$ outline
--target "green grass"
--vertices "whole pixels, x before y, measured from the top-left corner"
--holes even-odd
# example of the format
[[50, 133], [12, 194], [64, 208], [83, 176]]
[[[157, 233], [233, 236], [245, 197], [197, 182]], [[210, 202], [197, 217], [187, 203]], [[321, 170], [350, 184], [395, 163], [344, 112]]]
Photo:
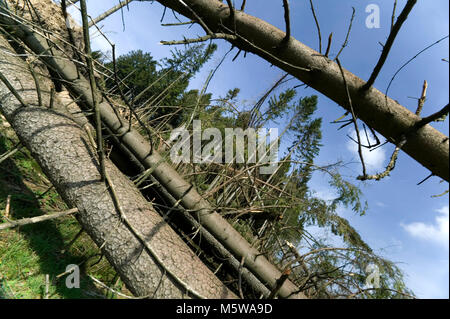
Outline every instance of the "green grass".
[[[64, 218], [21, 227], [17, 229], [0, 230], [0, 298], [21, 298], [34, 299], [43, 298], [45, 294], [45, 277], [48, 273], [50, 277], [49, 298], [87, 298], [116, 297], [97, 287], [86, 274], [89, 274], [111, 287], [119, 291], [125, 289], [120, 281], [116, 281], [116, 273], [104, 257], [97, 263], [100, 251], [85, 232], [67, 251], [61, 252], [82, 228], [72, 215]], [[68, 209], [65, 204], [26, 149], [22, 147], [21, 151], [0, 164], [0, 217], [4, 214], [7, 196], [11, 196], [10, 218], [15, 219], [36, 216]], [[57, 280], [57, 275], [64, 273], [68, 264], [80, 264], [80, 289], [70, 289], [66, 287], [64, 276]], [[3, 126], [0, 117], [0, 155], [11, 149], [18, 141], [11, 129]], [[0, 223], [4, 221], [0, 218]]]

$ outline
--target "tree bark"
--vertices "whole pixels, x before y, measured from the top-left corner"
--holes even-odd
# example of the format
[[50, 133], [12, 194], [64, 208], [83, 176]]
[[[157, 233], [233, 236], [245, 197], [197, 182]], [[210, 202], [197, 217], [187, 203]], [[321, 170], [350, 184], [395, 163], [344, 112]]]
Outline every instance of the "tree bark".
[[[227, 5], [217, 0], [156, 0], [161, 4], [176, 11], [195, 21], [196, 19], [191, 10], [195, 11], [212, 32], [224, 32], [222, 25], [226, 26], [229, 30], [235, 30], [239, 36], [236, 40], [226, 39], [238, 48], [254, 53], [299, 79], [309, 86], [320, 92], [348, 111], [349, 105], [342, 75], [337, 64], [299, 41], [292, 37], [281, 46], [286, 33], [266, 22], [241, 11], [234, 12], [235, 27], [231, 25], [230, 16], [230, 11]], [[362, 120], [381, 134], [392, 143], [399, 143], [403, 134], [411, 129], [421, 118], [378, 90], [372, 87], [365, 91], [361, 90], [365, 81], [348, 71], [344, 69], [344, 74], [349, 90], [355, 113]], [[426, 125], [409, 136], [402, 150], [437, 176], [449, 182], [449, 138], [429, 125]], [[190, 8], [184, 7], [183, 2]], [[312, 71], [304, 71], [305, 68]]]
[[[26, 63], [18, 57], [2, 34], [0, 36], [0, 71], [20, 97], [25, 106], [20, 102], [3, 81], [0, 81], [0, 110], [14, 129], [21, 141], [30, 151], [59, 193], [68, 205], [77, 208], [80, 223], [97, 245], [102, 248], [102, 252], [121, 277], [129, 290], [135, 295], [162, 298], [202, 297], [207, 298], [232, 298], [236, 297], [200, 260], [157, 213], [136, 188], [111, 162], [106, 161], [106, 168], [117, 197], [117, 202], [113, 199], [111, 190], [101, 181], [98, 160], [86, 134], [56, 100], [53, 109], [38, 106], [37, 87]], [[50, 80], [38, 76], [42, 105], [50, 105]], [[146, 246], [119, 216], [117, 204], [121, 207], [129, 222], [144, 238]]]

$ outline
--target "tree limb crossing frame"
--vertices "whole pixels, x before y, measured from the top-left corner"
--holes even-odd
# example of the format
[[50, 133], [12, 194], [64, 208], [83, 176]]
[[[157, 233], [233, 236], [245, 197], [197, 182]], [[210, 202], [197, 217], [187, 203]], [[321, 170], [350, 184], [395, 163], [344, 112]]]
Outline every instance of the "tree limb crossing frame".
[[[235, 10], [233, 23], [236, 27], [236, 39], [224, 38], [237, 48], [254, 53], [276, 66], [294, 76], [312, 88], [325, 95], [348, 111], [348, 97], [343, 87], [343, 78], [338, 65], [321, 54], [292, 37], [286, 45], [279, 47], [286, 35], [283, 31], [264, 21], [240, 11]], [[365, 88], [366, 82], [347, 70], [343, 69], [351, 98], [353, 102], [356, 116], [381, 134], [389, 141], [395, 144], [399, 142], [404, 133], [409, 131], [421, 121], [421, 117], [417, 115], [373, 87]], [[425, 125], [409, 136], [402, 150], [434, 174], [449, 182], [449, 138], [429, 125]], [[206, 25], [209, 30], [215, 33], [222, 33], [227, 30], [234, 30], [234, 25], [230, 25], [229, 19], [230, 13], [229, 6], [217, 0], [184, 0], [182, 5], [179, 0], [156, 0], [161, 4], [174, 10], [190, 19], [196, 19], [192, 12], [202, 19], [201, 23]]]

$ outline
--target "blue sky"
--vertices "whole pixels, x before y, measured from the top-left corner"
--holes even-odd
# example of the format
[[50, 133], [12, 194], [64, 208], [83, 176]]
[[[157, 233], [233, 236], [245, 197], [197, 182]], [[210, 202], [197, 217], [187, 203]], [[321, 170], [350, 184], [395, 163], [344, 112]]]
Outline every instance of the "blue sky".
[[[448, 184], [434, 177], [417, 187], [417, 183], [429, 175], [428, 171], [408, 156], [402, 153], [399, 157], [396, 168], [390, 177], [379, 182], [358, 182], [369, 205], [369, 210], [363, 218], [348, 210], [340, 208], [339, 213], [350, 221], [366, 241], [379, 253], [398, 264], [405, 273], [407, 285], [421, 298], [449, 298], [449, 212], [448, 195], [437, 198], [430, 197], [448, 190]], [[363, 79], [368, 78], [379, 57], [381, 48], [379, 42], [385, 42], [389, 32], [393, 1], [315, 0], [315, 7], [321, 28], [324, 48], [330, 31], [334, 34], [330, 57], [338, 52], [345, 37], [353, 6], [357, 10], [349, 43], [339, 58], [343, 66]], [[171, 40], [204, 35], [202, 30], [195, 26], [161, 27], [160, 23], [163, 7], [156, 2], [135, 2], [123, 11], [125, 32], [122, 23], [122, 14], [118, 12], [101, 23], [102, 29], [116, 45], [118, 54], [138, 49], [150, 52], [157, 59], [167, 56], [171, 48], [159, 44], [159, 40]], [[428, 81], [429, 87], [423, 115], [433, 114], [449, 102], [449, 64], [441, 59], [448, 59], [449, 42], [447, 38], [417, 58], [399, 74], [390, 89], [389, 96], [414, 112], [418, 102], [410, 97], [419, 97], [424, 79]], [[390, 55], [375, 84], [378, 89], [385, 91], [390, 79], [399, 67], [425, 47], [447, 35], [449, 30], [448, 1], [444, 0], [418, 1], [397, 38]], [[233, 63], [231, 53], [210, 83], [209, 90], [216, 96], [224, 96], [229, 89], [236, 87], [241, 89], [240, 97], [244, 106], [256, 101], [283, 73], [257, 56], [248, 54], [245, 60], [242, 55]], [[353, 179], [360, 174], [361, 167], [355, 147], [346, 136], [351, 130], [337, 131], [337, 126], [328, 123], [343, 115], [344, 110], [326, 97], [310, 89], [298, 88], [298, 96], [319, 95], [317, 115], [323, 118], [323, 146], [316, 163], [326, 164], [341, 160], [348, 164], [342, 173]], [[308, 0], [291, 0], [291, 30], [294, 37], [314, 49], [318, 50], [318, 37]], [[266, 20], [284, 30], [282, 0], [248, 0], [245, 12]], [[393, 150], [393, 145], [387, 145], [377, 151], [365, 154], [370, 174], [382, 171], [386, 165]], [[231, 47], [226, 41], [217, 41], [219, 48], [217, 53], [191, 83], [191, 88], [201, 88], [210, 72]], [[368, 29], [365, 25], [367, 14], [364, 9], [370, 4], [377, 4], [380, 8], [381, 20], [380, 29]], [[332, 198], [333, 193], [322, 175], [316, 174], [312, 180], [311, 185], [318, 195], [326, 199]], [[92, 0], [87, 2], [90, 15], [95, 16], [119, 1]], [[109, 46], [97, 33], [93, 33], [94, 48], [109, 50]], [[434, 127], [448, 135], [448, 119], [442, 123], [433, 123]], [[164, 22], [176, 22], [172, 14], [168, 9]], [[397, 8], [398, 14], [406, 2], [399, 0]], [[302, 84], [296, 80], [289, 83]]]

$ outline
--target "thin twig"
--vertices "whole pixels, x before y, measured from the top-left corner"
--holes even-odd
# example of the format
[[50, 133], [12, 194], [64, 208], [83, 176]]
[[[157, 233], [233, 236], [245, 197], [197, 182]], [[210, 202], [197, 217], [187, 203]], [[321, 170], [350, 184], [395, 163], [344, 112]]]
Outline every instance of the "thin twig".
[[413, 8], [417, 1], [418, 0], [408, 0], [408, 1], [393, 27], [385, 44], [383, 48], [382, 53], [377, 64], [374, 69], [368, 81], [363, 85], [362, 90], [364, 91], [370, 88], [374, 83], [386, 60], [391, 49], [395, 39], [403, 24], [406, 20], [409, 14]]
[[108, 290], [113, 293], [125, 298], [130, 299], [144, 299], [149, 297], [147, 296], [141, 297], [137, 297], [129, 296], [118, 291], [108, 286], [96, 278], [91, 275], [89, 275], [87, 276], [97, 284], [103, 288]]
[[240, 263], [238, 270], [238, 282], [239, 294], [242, 300], [243, 299], [244, 299], [242, 288], [242, 269], [245, 262], [245, 256], [243, 256]]
[[196, 22], [192, 20], [190, 21], [185, 22], [173, 23], [169, 23], [161, 24], [161, 26], [181, 26], [195, 23]]
[[161, 17], [160, 22], [161, 24], [164, 20], [164, 19], [167, 9], [168, 8], [164, 6], [163, 11], [163, 13]]
[[176, 41], [163, 41], [165, 40], [160, 41], [160, 44], [165, 45], [172, 45], [189, 44], [203, 42], [215, 39], [225, 39], [230, 41], [237, 40], [236, 36], [228, 34], [222, 33], [212, 33], [207, 35], [193, 39], [187, 39]]
[[233, 4], [231, 0], [226, 0], [230, 11], [230, 15], [229, 20], [230, 18], [230, 23], [233, 27], [234, 35], [236, 32], [236, 22], [234, 8]]
[[31, 63], [29, 63], [28, 66], [29, 66], [29, 70], [32, 76], [35, 83], [36, 92], [38, 99], [38, 103], [39, 107], [42, 107], [42, 98], [41, 91], [38, 79], [33, 67]]
[[239, 49], [237, 53], [232, 60], [233, 63], [238, 57], [242, 51], [242, 49]]
[[243, 0], [240, 11], [244, 11], [246, 3], [246, 0]]
[[[114, 77], [113, 76], [116, 86], [118, 87], [119, 93], [125, 103], [129, 109], [131, 114], [130, 115], [130, 123], [133, 115], [134, 116], [138, 122], [141, 127], [146, 131], [148, 138], [148, 139], [150, 146], [150, 154], [153, 150], [153, 141], [151, 133], [148, 127], [144, 124], [136, 113], [132, 104], [124, 94], [120, 85], [117, 73], [117, 65], [116, 61], [115, 44], [111, 44], [112, 50], [112, 58]], [[131, 122], [129, 127], [130, 129], [131, 127]], [[142, 91], [138, 96], [143, 93]]]
[[[250, 41], [236, 33], [236, 37], [255, 50], [261, 52], [258, 54], [267, 55], [267, 56], [270, 60], [271, 59], [275, 60], [284, 65], [295, 69], [300, 70], [307, 72], [311, 72], [311, 69], [294, 65], [281, 59], [267, 51], [261, 48], [254, 44]], [[224, 25], [223, 28], [227, 29]], [[229, 28], [228, 31], [230, 31]]]
[[285, 23], [286, 27], [286, 34], [281, 43], [281, 47], [282, 46], [286, 45], [289, 41], [291, 36], [290, 15], [290, 13], [289, 0], [283, 0], [284, 14]]
[[213, 34], [213, 33], [205, 23], [195, 11], [182, 0], [178, 0], [181, 4], [191, 12], [196, 19], [198, 23], [202, 26], [206, 33], [209, 35]]
[[126, 0], [122, 2], [120, 1], [118, 2], [120, 3], [115, 6], [104, 12], [98, 16], [94, 19], [92, 19], [89, 23], [89, 27], [91, 27], [95, 24], [98, 23], [117, 11], [121, 9], [125, 6], [128, 6], [129, 3], [133, 1], [134, 0]]
[[26, 104], [21, 97], [14, 87], [11, 84], [5, 76], [0, 71], [0, 79], [10, 91], [16, 98], [21, 104], [24, 107], [28, 106]]
[[429, 49], [435, 45], [448, 38], [450, 36], [448, 35], [436, 41], [430, 45], [420, 51], [414, 56], [405, 63], [395, 72], [388, 85], [385, 94], [387, 99], [387, 95], [389, 91], [391, 85], [398, 73], [412, 61], [416, 58], [422, 53]]
[[[289, 63], [279, 58], [267, 51], [255, 45], [254, 44], [238, 34], [235, 35], [223, 33], [212, 33], [205, 36], [194, 39], [187, 39], [180, 41], [160, 41], [161, 44], [166, 45], [176, 45], [194, 43], [207, 41], [213, 39], [226, 39], [231, 41], [239, 39], [249, 46], [255, 50], [260, 52], [260, 54], [266, 55], [271, 59], [275, 60], [289, 67], [307, 72], [312, 70], [307, 68], [297, 66]], [[228, 31], [232, 32], [233, 31], [223, 26]]]
[[23, 145], [20, 143], [18, 143], [15, 147], [9, 150], [3, 154], [0, 155], [0, 164], [12, 156], [16, 153], [21, 149]]
[[44, 215], [30, 218], [24, 218], [19, 220], [15, 220], [7, 223], [0, 224], [0, 230], [8, 229], [11, 228], [15, 228], [21, 226], [38, 223], [44, 221], [50, 220], [66, 216], [77, 213], [78, 209], [74, 208], [69, 210], [61, 212]]
[[421, 96], [418, 101], [418, 105], [417, 109], [415, 113], [416, 115], [420, 116], [422, 110], [426, 99], [426, 96], [428, 84], [426, 80], [425, 80], [423, 84], [423, 87]]
[[435, 175], [432, 173], [429, 174], [429, 175], [417, 184], [418, 187], [420, 185], [429, 179]]
[[395, 0], [394, 3], [392, 15], [391, 20], [391, 33], [393, 28], [394, 28], [395, 20], [396, 10], [397, 4], [397, 0]]
[[79, 50], [77, 48], [75, 40], [74, 31], [71, 26], [67, 10], [66, 0], [62, 0], [61, 2], [61, 6], [63, 14], [63, 16], [66, 22], [66, 27], [69, 37], [69, 41], [74, 50], [73, 49], [76, 58], [80, 61], [82, 61], [82, 57]]
[[97, 153], [99, 161], [101, 180], [105, 182], [105, 158], [103, 148], [103, 143], [101, 123], [101, 116], [97, 99], [96, 90], [96, 83], [93, 66], [92, 60], [92, 55], [90, 43], [89, 26], [88, 18], [87, 13], [86, 0], [80, 0], [82, 20], [85, 49], [86, 58], [89, 75], [90, 83], [95, 115], [95, 123], [97, 142]]
[[314, 1], [310, 0], [310, 4], [312, 13], [314, 18], [318, 33], [319, 41], [319, 53], [322, 53], [322, 40], [320, 27], [315, 11], [314, 7], [313, 2]]
[[67, 0], [69, 1], [69, 5], [67, 6], [74, 5], [80, 1], [78, 0]]
[[11, 195], [8, 195], [7, 197], [5, 211], [4, 216], [6, 220], [9, 220], [10, 208]]
[[347, 83], [344, 73], [344, 72], [339, 59], [335, 59], [339, 67], [343, 80], [346, 92], [350, 110], [351, 112], [353, 121], [355, 128], [357, 139], [358, 149], [358, 153], [360, 158], [363, 171], [363, 176], [366, 176], [366, 169], [362, 151], [361, 141], [360, 134], [357, 122], [357, 118], [354, 111], [348, 86]]
[[330, 33], [328, 40], [327, 49], [326, 48], [325, 56], [328, 57], [331, 47], [332, 40], [333, 36], [333, 33]]
[[403, 139], [396, 147], [386, 168], [384, 172], [374, 175], [366, 175], [358, 176], [357, 179], [362, 181], [367, 180], [377, 180], [377, 181], [390, 175], [390, 174], [395, 167], [396, 161], [400, 150], [404, 145], [406, 143], [406, 139]]
[[439, 111], [427, 117], [422, 118], [422, 119], [413, 126], [412, 131], [415, 131], [432, 122], [437, 120], [441, 118], [449, 113], [449, 104], [448, 104], [445, 106]]
[[[398, 143], [384, 172], [374, 175], [366, 175], [358, 176], [357, 179], [362, 181], [367, 180], [379, 180], [389, 175], [395, 167], [396, 162], [398, 154], [402, 147], [406, 144], [408, 136], [422, 127], [427, 124], [440, 118], [449, 112], [449, 104], [439, 111], [427, 117], [423, 118], [405, 133], [402, 136], [399, 143]], [[418, 110], [415, 114], [419, 115], [426, 97], [427, 82], [425, 81], [423, 87], [422, 96], [419, 100], [419, 105]], [[434, 174], [432, 174], [418, 184], [420, 185]]]
[[442, 193], [437, 195], [433, 195], [430, 197], [436, 198], [441, 197], [449, 193], [449, 190], [447, 190]]

